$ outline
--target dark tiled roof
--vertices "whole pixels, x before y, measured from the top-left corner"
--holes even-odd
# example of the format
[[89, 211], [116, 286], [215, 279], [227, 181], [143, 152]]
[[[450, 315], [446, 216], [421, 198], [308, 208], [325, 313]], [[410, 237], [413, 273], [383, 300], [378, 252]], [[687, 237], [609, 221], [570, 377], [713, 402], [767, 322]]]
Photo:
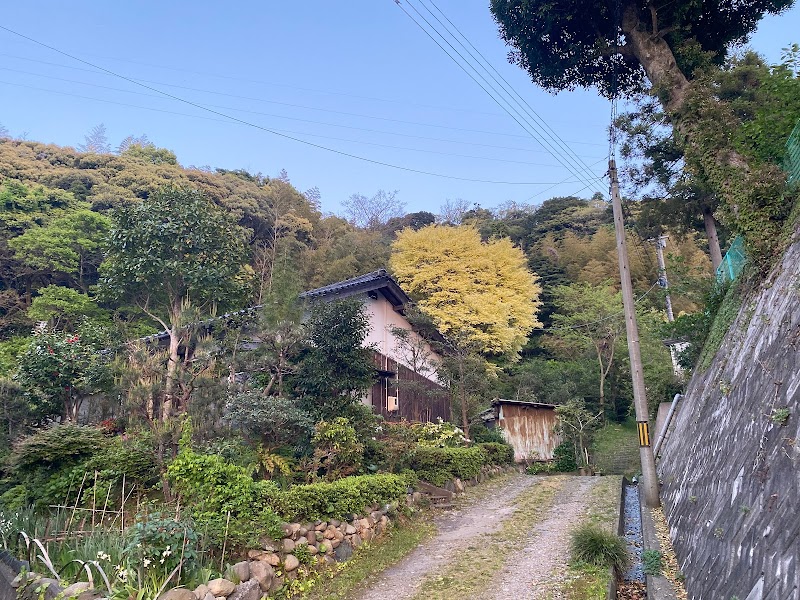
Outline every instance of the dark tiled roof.
[[499, 399], [495, 399], [492, 403], [493, 406], [500, 405], [507, 405], [524, 406], [532, 408], [545, 409], [555, 409], [556, 405], [549, 404], [543, 403], [532, 402], [517, 400]]
[[389, 275], [384, 268], [376, 271], [305, 292], [300, 294], [300, 298], [305, 300], [326, 299], [340, 299], [372, 291], [376, 291], [382, 293], [395, 309], [402, 311], [403, 307], [411, 301], [407, 294], [403, 291], [395, 280]]

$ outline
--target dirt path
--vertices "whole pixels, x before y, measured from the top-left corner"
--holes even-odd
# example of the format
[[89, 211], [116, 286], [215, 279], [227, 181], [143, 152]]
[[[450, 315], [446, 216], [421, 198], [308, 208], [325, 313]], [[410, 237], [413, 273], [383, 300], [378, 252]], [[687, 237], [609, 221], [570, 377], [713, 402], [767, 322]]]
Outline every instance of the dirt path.
[[479, 489], [476, 498], [467, 500], [463, 506], [437, 516], [434, 521], [438, 532], [435, 537], [421, 545], [397, 564], [384, 571], [374, 583], [361, 594], [356, 596], [360, 600], [401, 600], [413, 597], [427, 577], [439, 571], [458, 552], [465, 550], [480, 537], [496, 530], [497, 524], [514, 514], [516, 497], [535, 485], [540, 478], [526, 475], [514, 475], [499, 481], [488, 482], [485, 488]]
[[556, 495], [552, 506], [545, 517], [528, 533], [524, 547], [508, 558], [502, 571], [497, 573], [494, 587], [478, 597], [482, 600], [558, 600], [562, 598], [559, 592], [569, 559], [570, 530], [587, 515], [590, 492], [601, 480], [595, 477], [571, 477]]

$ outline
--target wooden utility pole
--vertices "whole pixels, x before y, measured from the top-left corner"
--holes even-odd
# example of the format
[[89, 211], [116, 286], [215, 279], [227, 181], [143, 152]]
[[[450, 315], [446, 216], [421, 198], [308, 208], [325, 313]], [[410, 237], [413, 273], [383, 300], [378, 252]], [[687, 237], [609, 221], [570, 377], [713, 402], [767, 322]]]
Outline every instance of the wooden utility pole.
[[648, 410], [641, 357], [637, 322], [625, 233], [615, 160], [612, 157], [609, 161], [609, 171], [611, 182], [611, 191], [624, 310], [633, 389], [635, 412], [638, 428], [645, 503], [648, 507], [658, 507], [660, 503], [658, 482], [648, 420]]
[[665, 299], [667, 318], [669, 322], [674, 322], [674, 315], [669, 291], [669, 287], [663, 251], [666, 246], [666, 241], [669, 236], [661, 235], [654, 241], [655, 245], [659, 270], [659, 284], [665, 291]]

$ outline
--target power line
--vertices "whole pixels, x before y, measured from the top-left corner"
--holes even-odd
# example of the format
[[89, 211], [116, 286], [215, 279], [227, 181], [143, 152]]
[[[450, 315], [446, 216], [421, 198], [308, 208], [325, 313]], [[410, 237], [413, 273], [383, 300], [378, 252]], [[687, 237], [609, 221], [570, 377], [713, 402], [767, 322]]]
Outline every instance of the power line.
[[288, 135], [218, 111], [197, 103], [163, 91], [82, 59], [6, 27], [0, 24], [0, 29], [27, 40], [33, 43], [121, 79], [185, 104], [238, 123], [248, 126], [312, 147], [365, 162], [399, 170], [436, 177], [471, 182], [510, 185], [544, 185], [540, 182], [515, 182], [477, 179], [452, 176], [393, 164], [368, 158], [339, 150]]
[[[335, 137], [275, 129], [279, 131], [329, 139], [395, 149], [437, 154], [448, 156], [477, 159], [491, 161], [534, 166], [559, 167], [559, 165], [548, 164], [498, 158], [475, 156], [431, 150], [390, 145]], [[80, 81], [0, 67], [0, 70], [12, 71], [44, 78], [92, 87], [152, 98], [159, 98], [156, 94], [151, 94]], [[274, 114], [220, 105], [208, 104], [207, 106], [231, 111], [292, 120], [299, 120]], [[300, 121], [326, 125], [328, 123], [299, 119]], [[343, 126], [349, 129], [364, 130], [361, 128], [354, 128]], [[33, 88], [58, 93], [54, 90], [45, 90], [41, 88]], [[436, 139], [423, 137], [422, 139]], [[462, 142], [452, 141], [459, 144]], [[24, 84], [16, 84], [21, 86]]]
[[[314, 138], [320, 138], [391, 149], [425, 153], [487, 161], [534, 166], [558, 166], [538, 163], [534, 163], [489, 157], [469, 155], [432, 150], [391, 145], [352, 139], [279, 129], [274, 130], [278, 132], [304, 135]], [[54, 90], [0, 80], [0, 84], [7, 85], [73, 97], [88, 100], [133, 108], [206, 120], [230, 124], [227, 120], [208, 117], [132, 104], [113, 101], [95, 97], [69, 93], [58, 90]], [[561, 183], [577, 183], [576, 179], [568, 179]], [[542, 182], [541, 185], [550, 185], [552, 182]]]
[[[484, 71], [509, 94], [518, 106], [544, 128], [548, 136], [558, 146], [565, 151], [567, 156], [572, 162], [576, 162], [585, 169], [589, 170], [589, 166], [573, 151], [547, 122], [516, 90], [498, 71], [436, 4], [433, 0], [427, 1], [437, 10], [452, 28], [482, 60]], [[447, 30], [447, 26], [428, 8], [423, 0], [419, 0], [420, 4]], [[477, 62], [481, 64], [477, 57], [467, 50]], [[487, 65], [492, 72], [486, 70]]]
[[[418, 11], [414, 5], [409, 2], [411, 8], [461, 59], [464, 65], [449, 52], [442, 45], [426, 28], [405, 9], [401, 3], [397, 2], [402, 11], [454, 62], [499, 106], [526, 131], [544, 147], [549, 146], [551, 155], [575, 177], [587, 181], [591, 179], [581, 175], [580, 170], [576, 170], [568, 161], [564, 162], [560, 153], [554, 149], [547, 139], [539, 139], [533, 131], [521, 121], [526, 119], [513, 106], [507, 107], [498, 98], [497, 91], [487, 79], [479, 73], [477, 69]], [[474, 71], [478, 78], [466, 68], [465, 64]], [[511, 105], [504, 97], [503, 101]], [[492, 88], [493, 93], [486, 87]], [[483, 82], [479, 81], [479, 77]]]
[[[144, 79], [131, 79], [131, 81], [185, 90], [224, 96], [228, 97], [308, 110], [393, 122], [405, 125], [414, 125], [497, 136], [530, 139], [530, 136], [500, 132], [453, 127], [431, 123], [424, 123], [335, 110], [278, 101], [255, 97], [245, 96], [210, 90]], [[136, 93], [129, 90], [108, 87], [96, 84], [58, 77], [7, 67], [0, 67], [3, 70], [60, 80], [130, 93]], [[87, 69], [55, 63], [20, 57], [14, 55], [0, 54], [0, 56], [6, 56], [39, 63], [96, 74], [106, 74]], [[603, 144], [588, 142], [573, 141], [568, 143], [599, 146]], [[547, 152], [546, 150], [516, 149], [533, 152]], [[354, 128], [342, 125], [327, 124], [338, 127]], [[280, 115], [269, 115], [289, 119], [293, 118]], [[307, 121], [312, 123], [325, 124], [314, 121]], [[487, 113], [494, 115], [498, 113]]]

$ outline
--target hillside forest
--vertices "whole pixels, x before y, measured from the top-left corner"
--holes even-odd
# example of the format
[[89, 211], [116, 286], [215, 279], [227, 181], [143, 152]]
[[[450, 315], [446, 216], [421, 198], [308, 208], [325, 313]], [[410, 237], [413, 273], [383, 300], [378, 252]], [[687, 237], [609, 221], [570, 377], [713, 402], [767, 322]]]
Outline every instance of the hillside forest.
[[[32, 519], [50, 506], [87, 506], [103, 498], [107, 507], [120, 507], [131, 488], [158, 506], [185, 506], [211, 557], [225, 547], [247, 548], [263, 531], [276, 536], [281, 521], [347, 514], [403, 496], [410, 477], [441, 483], [455, 475], [471, 478], [481, 465], [509, 460], [502, 438], [482, 425], [480, 414], [498, 397], [559, 405], [564, 419], [601, 424], [623, 423], [634, 414], [611, 208], [603, 197], [556, 197], [531, 206], [488, 198], [479, 205], [451, 199], [428, 211], [406, 213], [399, 191], [354, 192], [341, 215], [323, 213], [318, 189], [297, 190], [284, 170], [274, 177], [245, 171], [182, 166], [174, 153], [133, 135], [113, 150], [101, 126], [88, 134], [80, 150], [17, 138], [4, 129], [0, 145], [0, 394], [2, 404], [0, 504]], [[656, 101], [643, 94], [617, 120], [622, 142], [627, 232], [649, 407], [672, 399], [700, 359], [730, 284], [715, 275], [722, 255], [737, 236], [743, 238], [753, 272], [761, 273], [781, 247], [777, 237], [768, 249], [756, 232], [727, 217], [711, 177], [696, 167]], [[358, 302], [301, 305], [300, 292], [386, 267], [416, 302], [408, 315], [421, 331], [434, 327], [444, 334], [440, 375], [452, 394], [453, 423], [384, 423], [359, 401], [376, 377], [369, 350], [362, 347], [369, 324]], [[736, 152], [780, 171], [785, 142], [800, 116], [798, 49], [787, 49], [785, 64], [771, 66], [749, 52], [731, 59], [709, 77], [714, 94], [732, 108]], [[667, 235], [666, 264], [675, 323], [665, 319], [665, 292], [652, 239]], [[770, 218], [776, 228], [789, 221], [794, 196], [787, 192]], [[337, 506], [318, 499], [344, 480], [337, 494], [352, 504]], [[487, 297], [470, 287], [475, 280], [494, 282]], [[681, 341], [676, 369], [665, 341]]]

